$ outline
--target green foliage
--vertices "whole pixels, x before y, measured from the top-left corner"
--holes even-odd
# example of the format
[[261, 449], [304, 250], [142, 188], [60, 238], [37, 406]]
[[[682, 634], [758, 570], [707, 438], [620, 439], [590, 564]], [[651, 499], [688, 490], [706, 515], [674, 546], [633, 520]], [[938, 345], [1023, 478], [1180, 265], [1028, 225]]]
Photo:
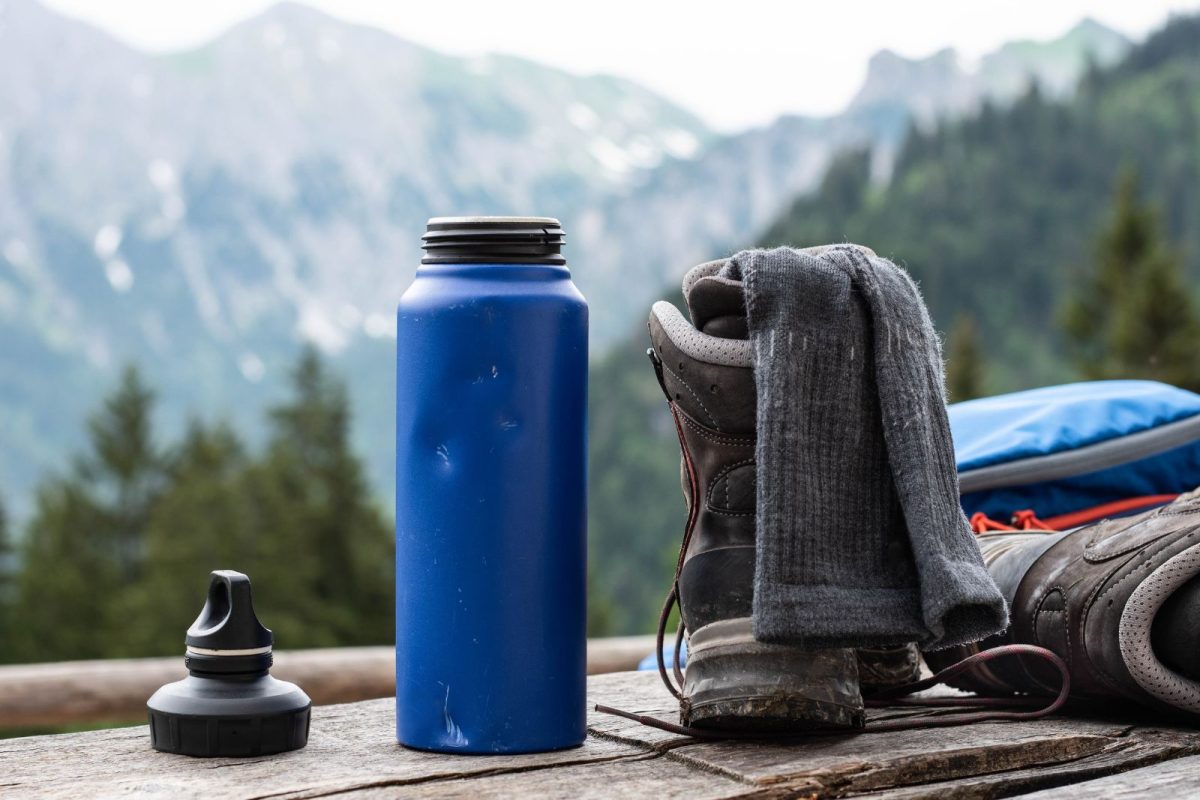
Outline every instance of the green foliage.
[[389, 524], [371, 501], [361, 467], [349, 446], [350, 417], [343, 385], [327, 373], [315, 351], [306, 350], [294, 372], [291, 398], [271, 411], [273, 434], [263, 453], [252, 457], [229, 426], [193, 421], [180, 443], [164, 450], [156, 445], [151, 423], [153, 395], [131, 368], [89, 425], [90, 444], [67, 475], [44, 481], [25, 541], [13, 601], [19, 620], [0, 659], [26, 661], [161, 654], [179, 651], [184, 630], [200, 609], [210, 569], [234, 568], [251, 574], [257, 590], [256, 607], [285, 648], [388, 642], [392, 633], [392, 538]]
[[948, 402], [956, 402], [976, 398], [983, 395], [983, 383], [984, 367], [978, 339], [978, 329], [973, 319], [965, 313], [957, 317], [948, 338], [948, 347], [946, 355], [946, 378]]
[[265, 534], [261, 542], [259, 573], [264, 587], [264, 613], [269, 613], [279, 636], [304, 642], [305, 647], [389, 642], [394, 635], [393, 602], [394, 541], [392, 528], [372, 502], [362, 467], [349, 444], [350, 415], [344, 386], [327, 373], [313, 348], [305, 350], [292, 376], [294, 400], [271, 411], [273, 433], [264, 457], [246, 475], [259, 515], [255, 528]]
[[589, 558], [591, 574], [589, 588], [589, 635], [647, 632], [652, 629], [670, 583], [687, 512], [680, 485], [679, 447], [665, 400], [645, 352], [650, 343], [643, 328], [592, 365], [589, 381]]
[[1127, 169], [1118, 182], [1111, 219], [1097, 237], [1095, 258], [1091, 270], [1083, 273], [1063, 305], [1063, 323], [1079, 372], [1089, 378], [1142, 378], [1160, 380], [1194, 390], [1200, 389], [1200, 356], [1195, 346], [1200, 336], [1200, 319], [1183, 275], [1181, 258], [1163, 241], [1157, 212], [1137, 199], [1137, 176]]
[[1083, 261], [1091, 246], [1091, 234], [1106, 218], [1111, 187], [1122, 162], [1132, 165], [1142, 177], [1146, 194], [1161, 203], [1165, 235], [1180, 246], [1186, 280], [1200, 278], [1200, 64], [1200, 18], [1179, 18], [1131, 52], [1128, 59], [1110, 69], [1091, 70], [1072, 99], [1052, 102], [1033, 88], [1006, 110], [985, 104], [974, 116], [924, 129], [915, 126], [898, 154], [890, 180], [885, 185], [853, 184], [852, 175], [863, 173], [864, 154], [848, 153], [831, 168], [839, 180], [827, 179], [813, 195], [801, 198], [767, 232], [760, 243], [805, 245], [844, 240], [859, 241], [904, 264], [918, 281], [935, 320], [948, 322], [964, 312], [975, 319], [989, 356], [984, 385], [999, 392], [1078, 378], [1059, 327], [1058, 306], [1076, 288], [1063, 265]]
[[9, 649], [12, 626], [13, 584], [14, 556], [8, 517], [4, 504], [0, 501], [0, 661], [3, 661], [3, 654]]
[[144, 535], [144, 577], [130, 588], [129, 618], [137, 621], [121, 641], [130, 654], [169, 653], [178, 649], [183, 629], [197, 612], [207, 584], [207, 571], [219, 568], [235, 568], [248, 572], [259, 583], [251, 560], [254, 556], [251, 506], [242, 480], [249, 465], [242, 445], [233, 431], [224, 425], [209, 426], [194, 420], [171, 457], [165, 488], [152, 513]]
[[153, 395], [134, 368], [124, 370], [117, 388], [88, 423], [90, 449], [76, 458], [70, 473], [44, 481], [37, 494], [35, 513], [22, 546], [21, 569], [17, 579], [14, 612], [21, 625], [14, 626], [10, 656], [20, 661], [34, 655], [50, 660], [91, 657], [113, 653], [113, 643], [125, 640], [123, 612], [129, 586], [136, 585], [143, 567], [142, 548], [146, 524], [163, 485], [164, 460], [152, 437], [151, 412]]

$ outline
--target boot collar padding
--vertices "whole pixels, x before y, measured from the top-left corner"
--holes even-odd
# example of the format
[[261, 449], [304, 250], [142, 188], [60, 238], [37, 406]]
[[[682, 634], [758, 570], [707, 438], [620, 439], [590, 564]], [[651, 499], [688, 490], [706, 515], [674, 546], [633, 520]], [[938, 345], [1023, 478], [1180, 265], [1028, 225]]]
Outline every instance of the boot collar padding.
[[720, 338], [701, 332], [688, 322], [674, 305], [665, 301], [658, 301], [652, 306], [651, 315], [658, 323], [665, 334], [675, 346], [687, 356], [700, 362], [719, 366], [752, 367], [752, 353], [750, 340]]
[[743, 282], [719, 274], [726, 261], [711, 261], [689, 270], [683, 281], [683, 293], [693, 327], [702, 332], [723, 338], [749, 339]]
[[1119, 644], [1122, 657], [1129, 672], [1139, 686], [1154, 697], [1174, 707], [1193, 713], [1200, 713], [1200, 684], [1169, 669], [1157, 658], [1151, 646], [1151, 630], [1154, 617], [1172, 593], [1200, 573], [1200, 545], [1194, 545], [1172, 557], [1152, 572], [1133, 592], [1126, 603], [1119, 625]]
[[690, 269], [684, 276], [682, 283], [682, 289], [685, 300], [690, 294], [692, 289], [697, 281], [702, 278], [716, 276], [725, 265], [728, 259], [719, 259], [700, 264]]

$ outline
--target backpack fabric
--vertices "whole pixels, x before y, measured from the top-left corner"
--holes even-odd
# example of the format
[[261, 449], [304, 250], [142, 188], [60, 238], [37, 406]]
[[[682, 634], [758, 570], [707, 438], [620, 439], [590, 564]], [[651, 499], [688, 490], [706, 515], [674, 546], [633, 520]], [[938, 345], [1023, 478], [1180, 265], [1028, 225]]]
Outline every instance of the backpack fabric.
[[1115, 380], [1066, 384], [956, 403], [948, 409], [954, 439], [962, 505], [968, 516], [979, 514], [997, 520], [1010, 520], [1016, 512], [1029, 509], [1049, 527], [1064, 528], [1103, 517], [1136, 512], [1170, 501], [1176, 495], [1200, 485], [1200, 395], [1158, 382], [1133, 380]]

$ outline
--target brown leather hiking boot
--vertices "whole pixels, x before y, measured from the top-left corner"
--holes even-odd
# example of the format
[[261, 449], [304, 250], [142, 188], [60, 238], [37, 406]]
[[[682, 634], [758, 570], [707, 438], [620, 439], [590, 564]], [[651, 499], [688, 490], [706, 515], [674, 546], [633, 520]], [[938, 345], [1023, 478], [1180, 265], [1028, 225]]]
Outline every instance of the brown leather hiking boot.
[[[1159, 509], [1135, 516], [1103, 521], [1064, 532], [1043, 531], [990, 533], [978, 536], [986, 565], [1010, 604], [1011, 626], [1006, 633], [973, 645], [926, 653], [926, 660], [935, 671], [979, 649], [1010, 643], [1036, 644], [1057, 653], [1069, 666], [1073, 697], [1122, 699], [1159, 709], [1200, 713], [1200, 491], [1194, 491]], [[1053, 694], [1058, 691], [1058, 677], [1044, 665], [1024, 658], [999, 660], [974, 668], [951, 683], [957, 687], [987, 694]]]
[[692, 269], [683, 281], [691, 323], [671, 303], [656, 302], [650, 316], [651, 358], [674, 418], [681, 448], [681, 473], [688, 514], [675, 585], [683, 623], [689, 634], [687, 668], [682, 678], [681, 713], [683, 725], [704, 728], [769, 730], [862, 726], [864, 712], [859, 681], [871, 688], [904, 684], [918, 677], [916, 648], [805, 650], [755, 641], [751, 625], [755, 559], [755, 442], [756, 392], [741, 284], [715, 276], [723, 262], [711, 262]]

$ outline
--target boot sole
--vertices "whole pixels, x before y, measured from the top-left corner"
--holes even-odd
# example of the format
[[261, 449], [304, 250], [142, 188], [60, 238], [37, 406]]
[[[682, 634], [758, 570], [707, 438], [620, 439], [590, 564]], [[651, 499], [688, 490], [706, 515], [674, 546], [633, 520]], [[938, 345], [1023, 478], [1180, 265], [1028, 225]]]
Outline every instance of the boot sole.
[[868, 692], [890, 689], [917, 681], [921, 676], [919, 651], [915, 643], [893, 647], [865, 648], [855, 648], [861, 689]]
[[684, 725], [708, 729], [770, 732], [862, 728], [865, 715], [859, 684], [856, 658], [853, 649], [802, 650], [794, 647], [762, 643], [754, 639], [750, 617], [715, 622], [691, 633], [681, 707], [681, 720]]

